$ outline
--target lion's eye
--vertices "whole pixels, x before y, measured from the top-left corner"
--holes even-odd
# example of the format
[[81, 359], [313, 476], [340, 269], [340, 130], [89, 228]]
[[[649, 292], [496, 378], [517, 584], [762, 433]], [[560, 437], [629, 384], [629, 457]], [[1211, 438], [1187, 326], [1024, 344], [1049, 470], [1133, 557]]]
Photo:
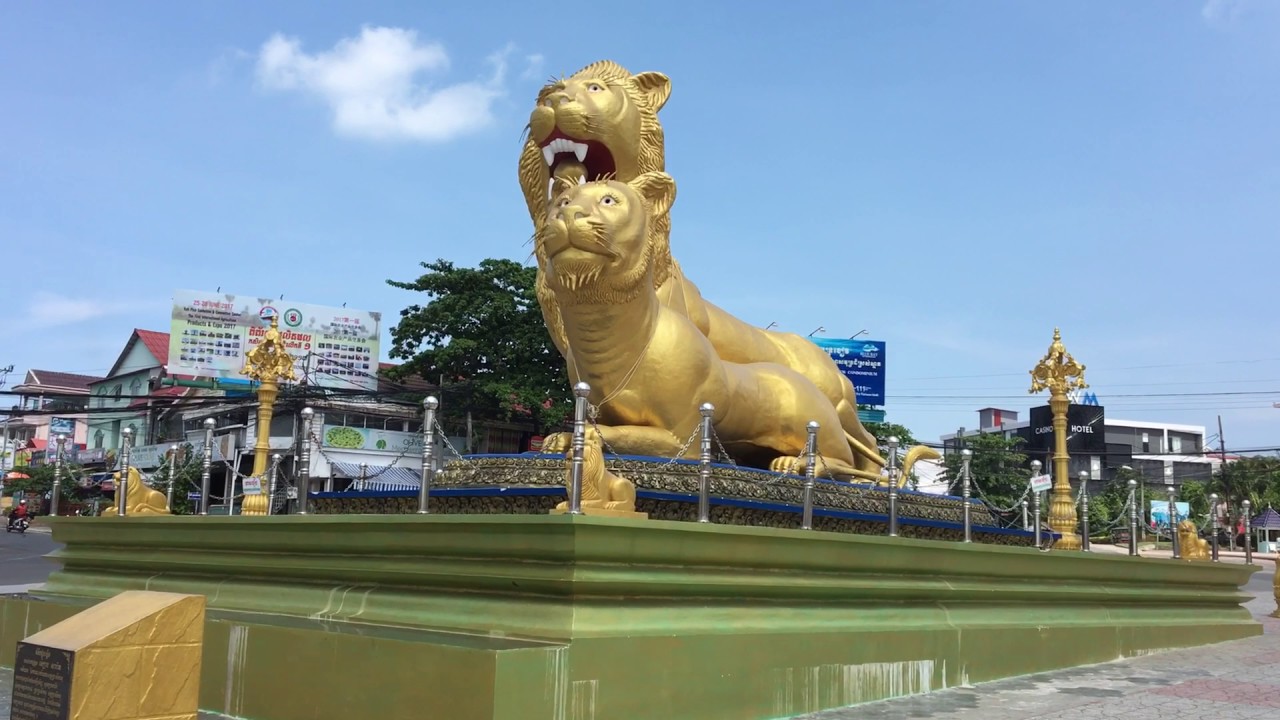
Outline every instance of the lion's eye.
[[611, 206], [617, 203], [617, 199], [610, 195], [606, 195], [601, 198], [600, 205]]
[[562, 199], [558, 202], [558, 206], [562, 208], [567, 206], [569, 203], [569, 201], [567, 197], [563, 198], [560, 198]]
[[596, 93], [601, 92], [604, 90], [603, 86], [597, 83], [592, 83], [587, 86], [588, 91], [592, 93]]

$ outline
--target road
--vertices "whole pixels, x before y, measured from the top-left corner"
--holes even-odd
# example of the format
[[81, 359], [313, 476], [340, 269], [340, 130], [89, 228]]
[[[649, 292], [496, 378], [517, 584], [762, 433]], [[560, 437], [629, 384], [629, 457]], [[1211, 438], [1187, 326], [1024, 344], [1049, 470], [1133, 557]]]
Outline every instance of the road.
[[52, 572], [58, 568], [57, 563], [43, 557], [60, 547], [47, 532], [38, 532], [29, 530], [23, 534], [6, 532], [0, 533], [0, 587], [26, 585], [43, 583]]

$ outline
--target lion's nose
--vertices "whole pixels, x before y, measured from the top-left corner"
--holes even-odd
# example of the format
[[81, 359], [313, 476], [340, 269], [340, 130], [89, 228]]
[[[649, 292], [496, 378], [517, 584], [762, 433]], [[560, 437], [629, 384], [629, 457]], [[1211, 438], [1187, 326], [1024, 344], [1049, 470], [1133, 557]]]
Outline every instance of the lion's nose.
[[559, 91], [548, 96], [546, 100], [546, 104], [551, 107], [555, 107], [566, 104], [572, 101], [572, 97], [566, 91]]
[[570, 223], [574, 222], [580, 218], [587, 217], [588, 213], [584, 208], [577, 206], [567, 206], [562, 209], [561, 214], [564, 221]]

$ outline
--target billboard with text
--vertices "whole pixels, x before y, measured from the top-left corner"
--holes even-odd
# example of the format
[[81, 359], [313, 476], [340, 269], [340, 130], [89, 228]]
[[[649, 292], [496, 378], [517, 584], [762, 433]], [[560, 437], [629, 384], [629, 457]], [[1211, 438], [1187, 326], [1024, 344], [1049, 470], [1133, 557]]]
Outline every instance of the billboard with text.
[[858, 403], [879, 406], [885, 405], [885, 353], [886, 347], [884, 341], [869, 341], [850, 339], [809, 338], [830, 355], [837, 366], [853, 385], [855, 389]]
[[221, 378], [246, 379], [242, 373], [246, 355], [262, 341], [272, 315], [278, 315], [279, 332], [295, 362], [295, 374], [300, 382], [305, 377], [308, 384], [334, 388], [374, 390], [377, 386], [381, 313], [313, 305], [253, 296], [181, 290], [175, 292], [171, 322], [168, 373]]

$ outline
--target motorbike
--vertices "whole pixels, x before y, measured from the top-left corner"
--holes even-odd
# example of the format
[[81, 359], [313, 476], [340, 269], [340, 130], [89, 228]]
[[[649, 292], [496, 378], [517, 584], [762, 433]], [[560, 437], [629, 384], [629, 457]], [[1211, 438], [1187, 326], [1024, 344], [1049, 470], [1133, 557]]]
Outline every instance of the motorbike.
[[22, 517], [8, 524], [7, 528], [7, 532], [13, 532], [16, 531], [23, 535], [30, 524], [30, 520], [26, 517]]

